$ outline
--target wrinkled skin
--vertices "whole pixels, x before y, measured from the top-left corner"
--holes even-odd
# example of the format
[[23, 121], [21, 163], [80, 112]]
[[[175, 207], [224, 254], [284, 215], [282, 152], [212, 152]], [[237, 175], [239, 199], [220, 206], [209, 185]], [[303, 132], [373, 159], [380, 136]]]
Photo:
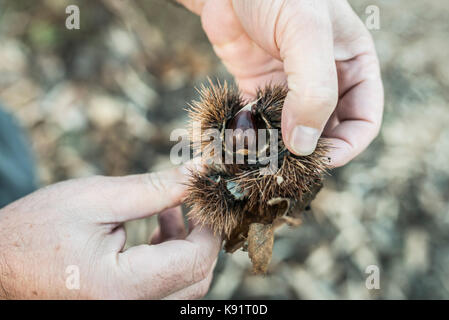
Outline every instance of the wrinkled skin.
[[[10, 299], [65, 299], [82, 298], [95, 299], [99, 298], [114, 299], [198, 298], [206, 294], [212, 277], [212, 272], [222, 240], [214, 236], [208, 228], [191, 226], [190, 234], [186, 232], [180, 208], [175, 208], [186, 196], [186, 168], [165, 172], [123, 177], [94, 177], [63, 182], [42, 189], [0, 210], [0, 297]], [[159, 227], [149, 243], [122, 251], [126, 238], [122, 222], [150, 216], [159, 212]], [[70, 276], [74, 274], [72, 265], [79, 269], [79, 290], [72, 290]]]

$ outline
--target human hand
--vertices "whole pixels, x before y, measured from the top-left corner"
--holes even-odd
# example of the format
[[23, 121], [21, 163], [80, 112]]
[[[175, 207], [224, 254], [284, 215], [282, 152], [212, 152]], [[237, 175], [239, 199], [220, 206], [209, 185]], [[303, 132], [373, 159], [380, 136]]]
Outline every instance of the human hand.
[[203, 27], [217, 54], [236, 79], [240, 88], [247, 98], [254, 97], [256, 88], [270, 82], [288, 84], [289, 92], [284, 105], [282, 117], [282, 134], [284, 142], [290, 151], [298, 155], [307, 155], [313, 152], [320, 135], [329, 139], [332, 147], [329, 154], [332, 166], [342, 166], [362, 152], [377, 135], [381, 124], [383, 108], [383, 90], [378, 60], [372, 38], [362, 22], [353, 11], [346, 0], [178, 0], [192, 11], [201, 15]]
[[[93, 298], [116, 299], [197, 298], [202, 296], [208, 291], [213, 269], [222, 241], [207, 228], [194, 226], [187, 237], [180, 208], [172, 208], [181, 202], [186, 193], [187, 167], [181, 167], [166, 172], [120, 177], [94, 177], [63, 182], [42, 189], [0, 210], [0, 298], [15, 299], [52, 299]], [[123, 251], [126, 235], [122, 224], [126, 221], [150, 216], [159, 213], [159, 229], [151, 240], [155, 245], [139, 245]], [[79, 268], [80, 282], [79, 290], [71, 290], [66, 287], [68, 265]]]

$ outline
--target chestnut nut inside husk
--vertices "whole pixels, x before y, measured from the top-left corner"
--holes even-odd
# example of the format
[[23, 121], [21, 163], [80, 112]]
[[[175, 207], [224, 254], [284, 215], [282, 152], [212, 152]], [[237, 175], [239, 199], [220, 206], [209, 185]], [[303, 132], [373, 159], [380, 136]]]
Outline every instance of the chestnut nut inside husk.
[[[221, 163], [211, 162], [202, 173], [194, 172], [190, 182], [187, 203], [191, 209], [187, 216], [211, 227], [215, 232], [224, 235], [225, 239], [224, 249], [228, 252], [233, 252], [238, 249], [248, 250], [248, 254], [253, 264], [253, 273], [266, 273], [271, 258], [274, 238], [274, 229], [285, 223], [294, 227], [301, 223], [300, 215], [306, 210], [321, 188], [323, 178], [328, 168], [328, 160], [325, 156], [328, 148], [325, 140], [320, 139], [315, 152], [308, 156], [296, 156], [288, 151], [282, 141], [281, 126], [282, 107], [287, 93], [285, 86], [271, 85], [258, 90], [254, 102], [244, 101], [236, 88], [229, 86], [225, 83], [202, 88], [200, 92], [201, 99], [192, 103], [189, 110], [190, 121], [200, 123], [202, 132], [212, 129], [218, 130], [223, 138], [226, 130], [237, 130], [235, 136], [222, 142], [223, 154]], [[269, 174], [262, 174], [268, 165], [260, 162], [252, 163], [247, 160], [254, 149], [258, 156], [261, 151], [270, 151], [269, 157], [276, 157], [278, 167]], [[210, 140], [192, 135], [194, 153], [207, 161], [216, 156], [209, 149]], [[257, 133], [259, 129], [276, 130], [277, 136], [276, 145], [272, 146], [273, 140], [268, 139], [260, 146]], [[225, 159], [226, 153], [231, 154], [235, 157], [239, 152], [245, 155], [245, 162], [226, 164]], [[247, 129], [254, 130], [254, 135], [242, 135]]]

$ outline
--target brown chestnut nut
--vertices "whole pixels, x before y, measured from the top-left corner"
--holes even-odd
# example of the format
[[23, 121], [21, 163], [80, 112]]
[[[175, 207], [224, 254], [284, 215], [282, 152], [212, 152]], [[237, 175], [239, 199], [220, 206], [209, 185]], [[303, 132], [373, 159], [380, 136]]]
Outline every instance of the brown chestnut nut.
[[[226, 129], [231, 129], [232, 139], [230, 137], [226, 137], [226, 145], [228, 150], [232, 150], [234, 152], [240, 152], [244, 150], [253, 149], [257, 148], [257, 129], [255, 116], [251, 110], [251, 106], [249, 105], [235, 114], [233, 118], [229, 120]], [[230, 130], [225, 133], [229, 134]]]

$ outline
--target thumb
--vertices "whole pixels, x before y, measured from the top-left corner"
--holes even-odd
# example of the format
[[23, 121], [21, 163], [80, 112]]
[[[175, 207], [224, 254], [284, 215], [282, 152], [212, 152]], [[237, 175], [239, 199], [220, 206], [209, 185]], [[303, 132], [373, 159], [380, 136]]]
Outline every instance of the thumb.
[[65, 207], [70, 207], [71, 211], [82, 212], [84, 217], [99, 223], [121, 223], [130, 220], [143, 218], [160, 212], [168, 208], [174, 207], [180, 204], [187, 194], [187, 184], [191, 171], [199, 169], [198, 161], [190, 161], [185, 165], [164, 171], [119, 177], [94, 177], [66, 182], [64, 189], [58, 188], [59, 193], [70, 193], [70, 196], [61, 196]]
[[243, 27], [251, 39], [273, 57], [283, 62], [289, 90], [283, 109], [282, 120], [282, 134], [285, 144], [292, 153], [299, 155], [308, 155], [314, 151], [319, 137], [336, 106], [338, 95], [338, 82], [334, 54], [332, 22], [329, 16], [328, 1], [267, 1], [263, 0], [245, 1], [233, 0], [233, 7]]
[[282, 133], [286, 144], [290, 151], [297, 155], [310, 155], [315, 149], [319, 138], [328, 120], [336, 107], [338, 96], [338, 82], [333, 49], [333, 38], [331, 24], [326, 8], [322, 8], [318, 5], [296, 13], [294, 8], [290, 11], [286, 7], [281, 14], [289, 16], [294, 13], [300, 17], [296, 19], [290, 19], [286, 17], [280, 17], [277, 36], [281, 58], [284, 63], [284, 70], [287, 75], [289, 91], [285, 101], [282, 116]]
[[108, 196], [112, 222], [122, 222], [130, 220], [138, 219], [149, 216], [179, 205], [187, 195], [187, 185], [191, 172], [199, 169], [198, 161], [191, 161], [186, 164], [178, 167], [163, 171], [137, 175], [113, 178], [106, 178], [110, 180], [105, 183], [103, 194]]

